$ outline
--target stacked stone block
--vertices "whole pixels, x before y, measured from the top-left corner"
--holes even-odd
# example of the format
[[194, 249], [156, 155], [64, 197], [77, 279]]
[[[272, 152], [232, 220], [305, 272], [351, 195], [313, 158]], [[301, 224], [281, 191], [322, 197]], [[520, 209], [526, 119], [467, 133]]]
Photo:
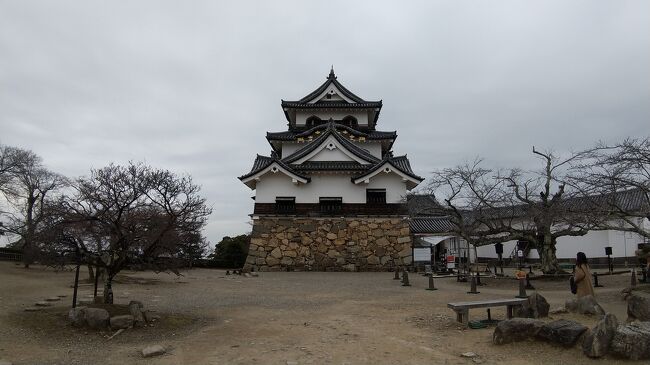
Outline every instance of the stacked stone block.
[[412, 260], [411, 238], [408, 221], [404, 218], [280, 218], [260, 217], [254, 221], [249, 252], [244, 269], [249, 270], [254, 266], [256, 270], [265, 271], [295, 270], [308, 271], [386, 271], [398, 266], [411, 264]]

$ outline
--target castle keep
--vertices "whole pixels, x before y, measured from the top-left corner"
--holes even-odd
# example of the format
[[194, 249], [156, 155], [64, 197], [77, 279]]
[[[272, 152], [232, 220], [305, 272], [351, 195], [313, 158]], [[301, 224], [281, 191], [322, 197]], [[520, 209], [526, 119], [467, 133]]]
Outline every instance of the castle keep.
[[406, 156], [393, 156], [392, 147], [397, 135], [395, 131], [377, 131], [376, 126], [382, 106], [382, 101], [366, 101], [351, 92], [340, 83], [332, 70], [324, 84], [298, 101], [282, 101], [282, 106], [288, 125], [288, 131], [266, 133], [266, 137], [272, 148], [270, 156], [257, 155], [250, 172], [238, 178], [255, 192], [252, 238], [245, 269], [272, 270], [385, 270], [397, 265], [411, 264], [412, 246], [405, 198], [407, 191], [417, 186], [423, 179], [414, 173]]

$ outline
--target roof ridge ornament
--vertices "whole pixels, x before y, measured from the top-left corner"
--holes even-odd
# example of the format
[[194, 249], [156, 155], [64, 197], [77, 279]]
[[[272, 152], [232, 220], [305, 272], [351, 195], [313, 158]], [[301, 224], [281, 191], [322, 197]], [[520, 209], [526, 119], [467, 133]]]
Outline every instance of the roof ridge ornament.
[[331, 68], [331, 69], [327, 79], [329, 80], [330, 79], [337, 79], [337, 78], [334, 72], [333, 65], [332, 63]]

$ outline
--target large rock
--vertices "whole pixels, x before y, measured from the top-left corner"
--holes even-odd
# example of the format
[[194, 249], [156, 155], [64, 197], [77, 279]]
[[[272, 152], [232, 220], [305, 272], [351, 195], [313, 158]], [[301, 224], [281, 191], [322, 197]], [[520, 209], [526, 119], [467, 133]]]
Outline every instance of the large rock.
[[549, 312], [550, 306], [546, 299], [542, 295], [535, 293], [528, 297], [528, 300], [520, 307], [516, 309], [514, 313], [515, 317], [530, 318], [543, 318], [547, 317]]
[[133, 324], [136, 327], [140, 327], [145, 325], [146, 323], [144, 316], [142, 312], [142, 311], [144, 307], [141, 301], [131, 301], [129, 304], [129, 310], [134, 321]]
[[617, 355], [635, 360], [650, 358], [650, 322], [635, 322], [630, 324], [618, 327], [610, 346], [610, 351]]
[[598, 358], [606, 355], [609, 351], [612, 340], [616, 332], [618, 325], [618, 321], [615, 315], [607, 313], [597, 324], [594, 328], [588, 331], [582, 343], [583, 353], [589, 357]]
[[593, 296], [587, 294], [587, 296], [567, 300], [565, 304], [565, 308], [569, 311], [588, 315], [604, 315], [605, 312], [601, 306], [597, 302]]
[[540, 339], [569, 347], [574, 345], [578, 339], [588, 328], [582, 324], [572, 321], [562, 319], [544, 324], [538, 332], [536, 336]]
[[95, 328], [99, 329], [108, 327], [110, 322], [110, 316], [107, 310], [100, 308], [86, 308], [85, 313], [86, 324], [91, 328]]
[[643, 292], [636, 291], [632, 291], [630, 295], [627, 298], [627, 305], [628, 323], [634, 320], [645, 321], [650, 321], [650, 294]]
[[147, 357], [151, 357], [165, 354], [166, 351], [164, 347], [160, 345], [154, 345], [146, 347], [142, 351], [142, 356], [146, 358]]
[[493, 343], [499, 345], [524, 340], [536, 336], [544, 323], [542, 321], [529, 318], [514, 318], [508, 320], [502, 321], [498, 323], [493, 334]]
[[86, 320], [85, 315], [86, 307], [75, 307], [77, 308], [72, 308], [68, 313], [68, 318], [72, 325], [76, 327], [81, 327], [85, 325], [86, 324]]
[[110, 318], [110, 327], [113, 329], [125, 329], [133, 327], [134, 323], [134, 317], [131, 315], [117, 315], [119, 316], [114, 316]]

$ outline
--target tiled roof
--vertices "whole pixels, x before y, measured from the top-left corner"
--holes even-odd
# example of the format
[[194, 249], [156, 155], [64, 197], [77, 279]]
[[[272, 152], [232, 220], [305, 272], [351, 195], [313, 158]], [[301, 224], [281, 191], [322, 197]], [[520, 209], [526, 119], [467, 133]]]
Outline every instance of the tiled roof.
[[410, 217], [421, 216], [441, 216], [446, 214], [444, 207], [437, 201], [433, 195], [427, 194], [411, 194], [407, 196], [407, 204]]
[[291, 163], [300, 159], [306, 156], [317, 148], [330, 136], [332, 136], [348, 150], [360, 158], [371, 163], [375, 163], [381, 161], [366, 150], [356, 145], [340, 135], [334, 127], [334, 123], [331, 122], [327, 124], [327, 130], [318, 137], [301, 149], [282, 159], [285, 163]]
[[293, 101], [286, 101], [282, 100], [280, 105], [284, 108], [314, 109], [327, 108], [350, 108], [354, 109], [377, 108], [382, 108], [382, 101], [364, 102], [351, 103], [343, 102], [326, 102], [308, 103], [304, 103]]
[[364, 174], [360, 176], [353, 177], [353, 180], [357, 180], [373, 173], [380, 168], [386, 163], [390, 163], [393, 167], [405, 174], [416, 180], [423, 181], [424, 179], [414, 173], [410, 165], [410, 163], [406, 155], [403, 156], [393, 157], [389, 152], [384, 159], [380, 161], [376, 164]]
[[[357, 137], [364, 137], [370, 140], [374, 140], [395, 139], [398, 134], [394, 131], [372, 131], [364, 132], [339, 123], [333, 122], [335, 128], [337, 129], [344, 130]], [[305, 131], [297, 132], [293, 131], [273, 132], [267, 132], [267, 140], [290, 141], [295, 140], [298, 138], [310, 136], [315, 132], [319, 130], [323, 130], [328, 128], [328, 124], [326, 123], [311, 128]]]
[[410, 227], [411, 233], [418, 234], [446, 233], [450, 232], [454, 229], [454, 225], [448, 217], [433, 216], [435, 217], [412, 217], [409, 223]]
[[369, 169], [369, 165], [360, 164], [360, 163], [352, 161], [307, 161], [301, 164], [296, 164], [290, 165], [294, 170], [302, 172], [315, 171], [340, 171], [361, 172], [365, 171]]
[[315, 90], [304, 97], [295, 103], [306, 103], [310, 101], [319, 95], [323, 92], [332, 84], [346, 97], [358, 103], [363, 103], [367, 102], [350, 91], [337, 81], [337, 78], [332, 68], [325, 82]]
[[303, 175], [296, 171], [290, 166], [280, 160], [280, 159], [272, 157], [257, 155], [252, 168], [250, 172], [246, 174], [239, 177], [240, 181], [246, 179], [254, 175], [270, 166], [271, 164], [276, 163], [288, 171], [297, 176], [309, 181], [311, 179], [307, 176]]

